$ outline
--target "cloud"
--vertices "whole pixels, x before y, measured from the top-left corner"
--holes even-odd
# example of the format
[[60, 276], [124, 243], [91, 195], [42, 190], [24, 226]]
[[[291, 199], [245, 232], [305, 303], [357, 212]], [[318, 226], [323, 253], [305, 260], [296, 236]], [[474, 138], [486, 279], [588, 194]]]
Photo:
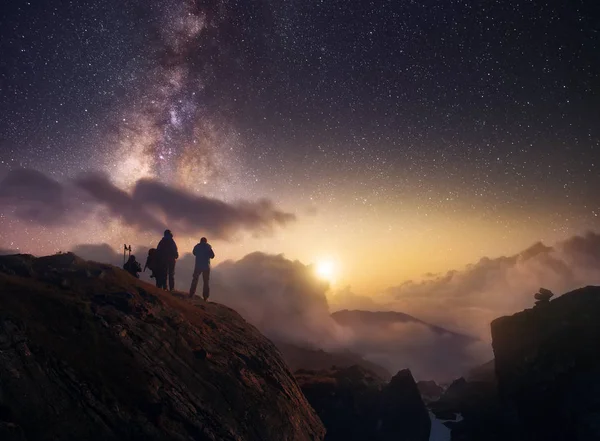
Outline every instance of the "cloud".
[[[281, 255], [274, 255], [255, 252], [237, 261], [227, 261], [213, 268], [211, 276], [211, 300], [231, 306], [267, 336], [275, 341], [330, 350], [349, 350], [394, 372], [408, 366], [418, 378], [432, 378], [448, 380], [460, 375], [479, 363], [490, 359], [490, 346], [463, 336], [458, 336], [409, 317], [404, 322], [346, 324], [336, 321], [331, 315], [331, 305], [328, 301], [329, 286], [316, 276], [313, 266], [290, 260]], [[352, 293], [348, 288], [336, 294], [354, 301], [372, 310], [376, 309], [376, 304]], [[178, 270], [189, 272], [178, 263]], [[481, 355], [483, 345], [486, 355]]]
[[114, 217], [121, 218], [124, 222], [141, 230], [145, 231], [160, 232], [165, 230], [166, 226], [155, 218], [145, 207], [129, 194], [112, 184], [108, 178], [99, 174], [91, 174], [75, 180], [76, 185], [87, 192], [96, 201], [107, 208]]
[[300, 262], [287, 259], [282, 255], [274, 255], [255, 252], [237, 261], [227, 261], [215, 267], [212, 277], [215, 283], [210, 285], [216, 301], [221, 302], [235, 309], [270, 338], [284, 342], [324, 347], [338, 344], [343, 337], [340, 333], [342, 330], [330, 316], [326, 295], [328, 284], [317, 278], [313, 268]]
[[417, 321], [397, 321], [386, 323], [363, 322], [354, 323], [352, 327], [352, 350], [360, 354], [366, 359], [394, 372], [403, 368], [409, 368], [417, 379], [433, 379], [444, 382], [450, 381], [465, 374], [469, 369], [491, 358], [491, 350], [488, 344], [449, 333], [440, 332], [436, 328]]
[[328, 297], [331, 310], [333, 311], [345, 309], [352, 310], [377, 311], [388, 310], [388, 308], [381, 304], [376, 302], [372, 297], [359, 295], [353, 292], [350, 286], [347, 286], [330, 293]]
[[[542, 286], [560, 294], [584, 285], [600, 283], [600, 234], [590, 233], [583, 236], [574, 237], [550, 247], [539, 243], [513, 256], [481, 259], [475, 264], [418, 282], [407, 282], [389, 289], [380, 298], [368, 299], [346, 288], [331, 294], [327, 284], [316, 277], [314, 267], [277, 255], [252, 253], [236, 261], [226, 261], [214, 267], [211, 276], [211, 300], [231, 306], [270, 338], [277, 341], [332, 350], [348, 349], [392, 371], [409, 367], [417, 378], [445, 380], [462, 375], [469, 369], [490, 359], [492, 355], [489, 343], [489, 322], [495, 318], [533, 306], [533, 294]], [[405, 319], [399, 314], [397, 320], [347, 325], [332, 319], [330, 311], [349, 305], [360, 309], [401, 311], [428, 323]], [[188, 290], [195, 258], [188, 253], [178, 260], [176, 268], [176, 284], [179, 289]], [[81, 247], [82, 256], [99, 260], [103, 257], [121, 262], [122, 257], [105, 245]], [[461, 338], [432, 326], [427, 323], [481, 337], [482, 341]], [[134, 247], [134, 252], [143, 265], [147, 248]]]
[[14, 210], [13, 214], [19, 219], [47, 225], [55, 225], [65, 222], [71, 205], [62, 185], [55, 180], [36, 170], [24, 169], [19, 169], [8, 172], [0, 182], [0, 207], [12, 207]]
[[[102, 263], [106, 263], [117, 266], [122, 266], [122, 254], [117, 253], [110, 245], [104, 243], [102, 244], [83, 244], [77, 245], [70, 250], [71, 252], [84, 259]], [[141, 256], [138, 254], [137, 259], [139, 261]]]
[[229, 204], [219, 200], [196, 195], [149, 180], [139, 180], [134, 189], [132, 197], [133, 201], [141, 205], [159, 209], [167, 218], [170, 225], [177, 225], [179, 231], [192, 234], [198, 232], [198, 225], [205, 231], [209, 232], [211, 236], [220, 239], [231, 237], [237, 230], [245, 230], [260, 234], [265, 233], [270, 233], [275, 226], [284, 226], [296, 219], [295, 215], [276, 209], [271, 201], [264, 199], [255, 202], [241, 201]]
[[489, 323], [497, 317], [514, 313], [533, 306], [533, 295], [541, 286], [550, 289], [558, 295], [588, 284], [600, 284], [600, 235], [591, 232], [581, 236], [576, 236], [550, 247], [538, 242], [522, 252], [512, 256], [493, 258], [485, 257], [461, 270], [450, 271], [444, 275], [418, 282], [408, 282], [391, 288], [384, 293], [382, 300], [394, 308], [450, 328], [477, 334], [483, 338], [489, 339]]
[[84, 220], [97, 206], [106, 209], [112, 218], [119, 219], [143, 232], [161, 233], [168, 227], [184, 234], [207, 234], [216, 239], [230, 239], [236, 234], [243, 231], [261, 235], [270, 233], [277, 227], [282, 227], [296, 220], [295, 215], [276, 208], [272, 202], [266, 199], [255, 201], [240, 201], [229, 203], [216, 199], [190, 193], [182, 189], [168, 186], [154, 180], [143, 179], [136, 182], [131, 193], [125, 191], [114, 185], [106, 176], [99, 174], [89, 174], [63, 184], [35, 170], [20, 169], [8, 172], [0, 184], [0, 208], [11, 209], [17, 218], [46, 226], [53, 226]]

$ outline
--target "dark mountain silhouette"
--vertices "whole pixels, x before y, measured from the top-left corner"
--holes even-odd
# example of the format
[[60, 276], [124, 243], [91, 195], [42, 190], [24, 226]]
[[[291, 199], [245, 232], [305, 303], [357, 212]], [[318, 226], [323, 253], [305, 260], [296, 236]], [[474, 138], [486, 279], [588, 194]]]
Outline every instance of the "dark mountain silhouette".
[[359, 366], [373, 373], [382, 379], [388, 381], [392, 376], [389, 371], [375, 363], [369, 362], [359, 355], [349, 351], [338, 351], [332, 352], [319, 349], [308, 348], [286, 343], [278, 342], [274, 342], [283, 355], [285, 361], [293, 372], [301, 369], [310, 370], [325, 370], [333, 367], [340, 368], [348, 368], [352, 366]]
[[440, 419], [452, 419], [458, 412], [463, 416], [463, 421], [446, 423], [452, 430], [452, 439], [464, 441], [495, 440], [536, 441], [584, 441], [600, 439], [600, 360], [598, 349], [600, 338], [600, 287], [589, 286], [563, 295], [551, 301], [543, 301], [533, 308], [493, 321], [491, 326], [495, 359], [471, 371], [467, 379], [461, 378], [453, 382], [439, 399], [429, 406]]
[[401, 312], [391, 311], [380, 311], [342, 310], [333, 313], [332, 316], [340, 325], [352, 327], [361, 326], [387, 326], [402, 323], [413, 323], [425, 326], [429, 330], [438, 335], [443, 336], [448, 336], [466, 344], [472, 343], [478, 341], [478, 338], [471, 336], [451, 331], [442, 327], [430, 324], [412, 316]]
[[428, 404], [439, 399], [444, 391], [443, 387], [439, 385], [433, 380], [425, 380], [417, 382], [417, 386], [422, 398], [425, 403]]
[[492, 383], [496, 383], [495, 366], [495, 360], [491, 360], [487, 362], [470, 370], [466, 376], [466, 381], [479, 381]]
[[434, 412], [437, 417], [443, 420], [454, 420], [459, 413], [463, 419], [459, 422], [446, 423], [452, 430], [452, 440], [477, 441], [481, 440], [494, 441], [503, 441], [511, 438], [502, 418], [503, 414], [495, 381], [469, 381], [462, 377], [453, 382], [444, 392], [438, 400], [429, 404], [430, 409]]
[[296, 371], [296, 377], [305, 395], [327, 428], [326, 441], [396, 441], [400, 440], [413, 441], [428, 441], [430, 432], [430, 421], [429, 416], [410, 371], [406, 370], [400, 371], [387, 383], [371, 372], [359, 366], [354, 366], [347, 368], [334, 368], [318, 371], [302, 370]]
[[231, 309], [217, 304], [189, 300], [158, 290], [115, 267], [83, 261], [71, 253], [40, 258], [24, 255], [0, 256], [0, 440], [107, 440], [295, 440], [310, 441], [324, 439], [324, 427], [306, 400], [275, 346]]
[[455, 332], [433, 325], [401, 312], [374, 312], [358, 310], [341, 310], [330, 315], [338, 324], [351, 330], [354, 337], [350, 346], [352, 351], [392, 372], [404, 368], [409, 368], [418, 380], [435, 380], [439, 382], [447, 382], [465, 373], [473, 365], [473, 354], [472, 345], [481, 343], [477, 338]]
[[525, 439], [533, 441], [579, 441], [600, 439], [600, 353], [597, 346], [600, 341], [600, 287], [589, 286], [563, 295], [553, 300], [511, 316], [497, 319], [491, 325], [498, 389], [505, 413], [516, 439]]

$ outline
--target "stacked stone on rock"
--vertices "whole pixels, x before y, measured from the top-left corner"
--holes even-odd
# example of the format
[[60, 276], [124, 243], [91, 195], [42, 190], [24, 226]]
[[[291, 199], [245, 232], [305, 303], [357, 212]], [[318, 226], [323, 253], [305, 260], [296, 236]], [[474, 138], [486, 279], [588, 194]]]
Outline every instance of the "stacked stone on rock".
[[544, 305], [549, 304], [550, 300], [554, 295], [550, 290], [544, 288], [540, 288], [538, 293], [534, 294], [534, 298], [536, 299], [535, 306], [540, 306]]

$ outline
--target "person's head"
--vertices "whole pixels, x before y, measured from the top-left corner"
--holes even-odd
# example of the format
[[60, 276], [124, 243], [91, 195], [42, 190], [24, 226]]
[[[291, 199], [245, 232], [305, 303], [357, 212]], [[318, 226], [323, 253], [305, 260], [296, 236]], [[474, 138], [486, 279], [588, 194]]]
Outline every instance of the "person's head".
[[202, 237], [200, 240], [200, 243], [207, 243], [207, 239], [206, 237]]
[[129, 261], [131, 262], [135, 261], [136, 257], [135, 259], [135, 255], [130, 255], [129, 257]]
[[164, 231], [164, 237], [173, 237], [173, 235], [171, 231], [171, 230], [168, 229]]

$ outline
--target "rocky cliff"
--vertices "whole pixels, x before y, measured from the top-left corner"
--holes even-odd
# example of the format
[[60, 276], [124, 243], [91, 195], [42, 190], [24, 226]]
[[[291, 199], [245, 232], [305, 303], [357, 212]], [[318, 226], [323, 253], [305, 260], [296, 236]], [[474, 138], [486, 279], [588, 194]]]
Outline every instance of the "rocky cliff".
[[295, 373], [305, 395], [320, 417], [327, 428], [326, 441], [428, 441], [430, 431], [430, 420], [426, 409], [410, 371], [402, 370], [387, 383], [376, 375], [360, 366], [353, 366], [346, 368], [334, 368], [318, 371], [301, 370]]
[[302, 393], [274, 345], [232, 310], [217, 304], [192, 301], [158, 290], [113, 267], [82, 261], [70, 253], [42, 258], [27, 256], [0, 256], [0, 439], [5, 440], [190, 440], [322, 440], [325, 429]]
[[499, 393], [514, 435], [513, 439], [539, 441], [600, 440], [600, 287], [587, 287], [566, 294], [550, 302], [545, 302], [536, 307], [508, 317], [499, 318], [492, 323], [492, 334]]

